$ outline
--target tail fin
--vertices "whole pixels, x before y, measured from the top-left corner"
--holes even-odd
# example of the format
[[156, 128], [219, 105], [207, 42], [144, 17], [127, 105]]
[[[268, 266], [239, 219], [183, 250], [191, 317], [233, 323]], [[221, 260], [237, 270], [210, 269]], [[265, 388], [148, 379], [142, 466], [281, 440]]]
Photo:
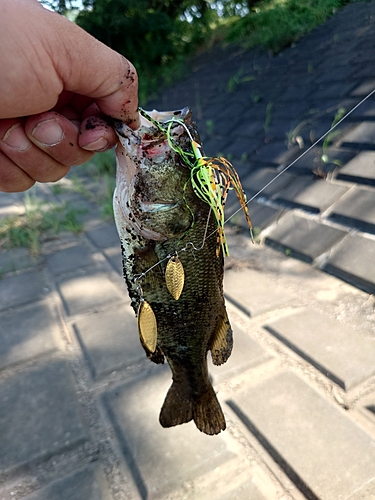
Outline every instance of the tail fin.
[[181, 384], [173, 382], [168, 392], [161, 410], [159, 419], [160, 423], [163, 427], [170, 427], [188, 422], [193, 419], [197, 427], [200, 431], [210, 435], [214, 435], [219, 433], [226, 428], [225, 419], [215, 393], [212, 386], [198, 398], [194, 398], [189, 394], [182, 390]]
[[169, 389], [162, 407], [159, 418], [160, 424], [164, 427], [170, 427], [189, 422], [189, 421], [193, 419], [193, 401], [189, 394], [185, 392], [182, 383], [177, 383], [174, 381]]
[[208, 390], [195, 401], [193, 405], [193, 417], [196, 425], [199, 430], [209, 435], [214, 435], [219, 433], [226, 428], [226, 422], [220, 405], [215, 394], [214, 390], [211, 385]]

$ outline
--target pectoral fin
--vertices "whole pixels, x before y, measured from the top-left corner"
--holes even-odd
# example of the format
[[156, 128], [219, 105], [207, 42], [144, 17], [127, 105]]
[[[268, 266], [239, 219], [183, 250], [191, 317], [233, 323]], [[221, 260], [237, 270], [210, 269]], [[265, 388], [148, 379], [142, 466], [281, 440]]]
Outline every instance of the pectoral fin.
[[226, 362], [230, 356], [232, 351], [233, 343], [233, 332], [227, 315], [224, 309], [224, 313], [221, 317], [214, 337], [212, 343], [210, 350], [211, 350], [212, 362], [216, 365], [220, 365]]

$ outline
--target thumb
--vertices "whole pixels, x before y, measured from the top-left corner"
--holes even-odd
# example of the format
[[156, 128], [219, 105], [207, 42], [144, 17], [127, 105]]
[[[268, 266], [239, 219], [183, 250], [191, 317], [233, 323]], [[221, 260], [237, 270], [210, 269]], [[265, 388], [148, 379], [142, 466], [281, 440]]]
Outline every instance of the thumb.
[[93, 98], [102, 112], [109, 116], [124, 121], [134, 129], [139, 125], [138, 102], [138, 78], [135, 68], [127, 59], [94, 38], [74, 23], [57, 14], [49, 13], [54, 17], [55, 31], [58, 35], [51, 54], [56, 69], [63, 83], [64, 89], [75, 93]]

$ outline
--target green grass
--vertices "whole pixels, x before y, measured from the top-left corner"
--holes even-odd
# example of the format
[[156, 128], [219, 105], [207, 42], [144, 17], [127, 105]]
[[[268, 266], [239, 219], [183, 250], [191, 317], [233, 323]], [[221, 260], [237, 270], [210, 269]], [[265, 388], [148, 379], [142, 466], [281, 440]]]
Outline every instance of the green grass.
[[226, 28], [226, 41], [239, 43], [248, 49], [255, 46], [261, 46], [275, 53], [292, 44], [305, 34], [324, 22], [340, 8], [350, 2], [343, 0], [263, 0], [248, 14], [240, 18], [233, 18], [228, 21]]
[[31, 254], [35, 256], [39, 254], [41, 250], [41, 243], [44, 238], [49, 235], [55, 235], [60, 232], [67, 231], [78, 233], [82, 231], [82, 225], [78, 220], [78, 216], [84, 211], [69, 207], [65, 203], [60, 205], [48, 203], [34, 196], [27, 193], [25, 196], [25, 214], [6, 217], [0, 220], [0, 248], [25, 247], [29, 249]]

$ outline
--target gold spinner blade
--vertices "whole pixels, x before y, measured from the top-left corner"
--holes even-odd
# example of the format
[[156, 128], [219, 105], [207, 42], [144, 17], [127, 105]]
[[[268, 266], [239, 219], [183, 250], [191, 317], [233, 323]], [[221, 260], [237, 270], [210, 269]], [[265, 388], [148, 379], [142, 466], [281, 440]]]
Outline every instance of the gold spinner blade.
[[170, 258], [166, 267], [165, 276], [166, 285], [168, 290], [174, 299], [177, 300], [179, 299], [183, 289], [184, 285], [184, 278], [185, 278], [183, 265], [177, 256], [174, 256]]
[[144, 346], [150, 353], [154, 353], [156, 349], [157, 337], [157, 324], [155, 315], [149, 303], [145, 301], [142, 301], [139, 308], [138, 315], [138, 328], [141, 341]]

